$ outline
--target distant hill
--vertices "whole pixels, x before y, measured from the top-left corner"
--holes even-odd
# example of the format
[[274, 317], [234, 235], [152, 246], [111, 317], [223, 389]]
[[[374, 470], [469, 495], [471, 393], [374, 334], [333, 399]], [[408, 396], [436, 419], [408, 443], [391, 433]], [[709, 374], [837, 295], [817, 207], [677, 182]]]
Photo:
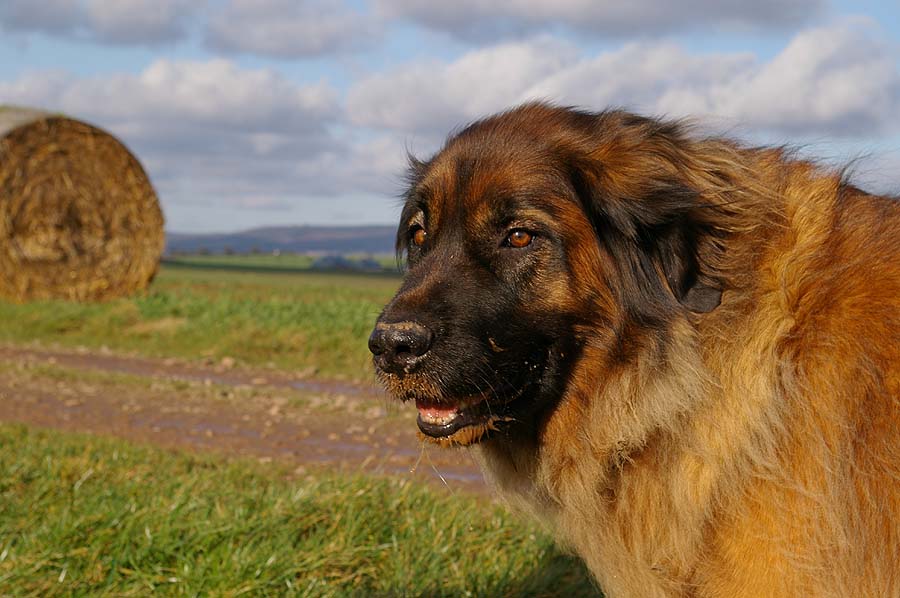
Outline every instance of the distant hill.
[[345, 254], [356, 253], [381, 254], [394, 252], [396, 226], [354, 226], [350, 227], [314, 226], [266, 227], [233, 233], [199, 234], [166, 233], [166, 255], [182, 253], [270, 253], [274, 251], [297, 253]]

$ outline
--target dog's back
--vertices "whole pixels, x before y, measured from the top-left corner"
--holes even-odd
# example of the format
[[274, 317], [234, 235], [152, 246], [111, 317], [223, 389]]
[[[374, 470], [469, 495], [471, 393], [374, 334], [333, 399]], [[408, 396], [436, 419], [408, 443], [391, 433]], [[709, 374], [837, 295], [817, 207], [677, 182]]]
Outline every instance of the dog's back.
[[[720, 307], [673, 331], [674, 347], [664, 360], [615, 373], [600, 368], [590, 405], [574, 416], [565, 403], [548, 419], [534, 465], [520, 451], [498, 441], [483, 446], [487, 470], [500, 486], [522, 494], [518, 471], [534, 469], [538, 495], [547, 488], [552, 507], [543, 511], [562, 538], [584, 557], [609, 596], [900, 596], [900, 199], [866, 195], [836, 174], [774, 150], [738, 150], [739, 169], [756, 173], [757, 204], [735, 208], [743, 213], [725, 251], [735, 286], [724, 294]], [[633, 404], [689, 404], [667, 424], [624, 451], [620, 465], [609, 468], [611, 449], [598, 449], [597, 440], [572, 441], [611, 425], [609, 405]], [[650, 420], [636, 412], [642, 426]]]
[[[695, 582], [710, 596], [900, 596], [900, 200], [867, 195], [833, 176], [818, 177], [808, 165], [796, 165], [784, 191], [786, 228], [775, 236], [758, 263], [754, 316], [740, 335], [732, 328], [734, 353], [721, 353], [716, 367], [745, 395], [734, 395], [732, 409], [743, 409], [758, 437], [743, 439], [751, 449], [708, 530], [708, 559], [698, 566]], [[744, 370], [732, 379], [726, 374], [737, 365]], [[749, 430], [733, 430], [722, 431], [740, 438]], [[769, 388], [752, 393], [753, 382]]]
[[617, 111], [590, 113], [537, 103], [486, 118], [457, 133], [429, 162], [414, 162], [397, 240], [410, 258], [405, 284], [382, 314], [370, 340], [378, 374], [397, 399], [415, 400], [422, 436], [445, 446], [474, 445], [489, 478], [501, 492], [539, 517], [586, 562], [608, 596], [710, 596], [900, 596], [900, 200], [867, 195], [839, 175], [776, 148], [748, 148], [724, 138], [692, 138], [681, 125]]

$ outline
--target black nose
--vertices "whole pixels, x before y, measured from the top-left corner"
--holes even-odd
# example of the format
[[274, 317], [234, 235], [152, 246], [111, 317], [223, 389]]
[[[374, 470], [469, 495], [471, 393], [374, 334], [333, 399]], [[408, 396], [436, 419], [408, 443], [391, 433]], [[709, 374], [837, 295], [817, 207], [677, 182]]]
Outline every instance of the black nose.
[[409, 373], [414, 365], [430, 350], [433, 340], [433, 333], [426, 327], [414, 322], [408, 322], [387, 323], [379, 322], [370, 336], [368, 343], [369, 349], [375, 356], [376, 365], [383, 370], [395, 374]]

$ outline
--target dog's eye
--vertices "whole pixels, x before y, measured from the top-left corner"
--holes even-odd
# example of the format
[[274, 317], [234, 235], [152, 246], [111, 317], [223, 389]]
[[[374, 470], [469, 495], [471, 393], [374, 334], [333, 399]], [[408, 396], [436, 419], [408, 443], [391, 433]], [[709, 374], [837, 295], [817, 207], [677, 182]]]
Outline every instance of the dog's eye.
[[410, 230], [410, 237], [413, 244], [420, 247], [425, 243], [427, 237], [427, 233], [424, 228], [418, 225], [414, 225]]
[[519, 229], [513, 229], [508, 235], [505, 240], [505, 245], [515, 248], [524, 248], [531, 244], [533, 239], [533, 235], [525, 230]]

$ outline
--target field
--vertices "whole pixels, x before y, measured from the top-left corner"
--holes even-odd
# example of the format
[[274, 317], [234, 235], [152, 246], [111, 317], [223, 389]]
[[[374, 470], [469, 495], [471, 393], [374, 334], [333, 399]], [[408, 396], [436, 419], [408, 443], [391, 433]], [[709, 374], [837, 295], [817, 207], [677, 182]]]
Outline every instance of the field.
[[291, 272], [254, 272], [201, 268], [194, 266], [165, 265], [148, 291], [142, 295], [101, 304], [82, 304], [53, 301], [18, 304], [0, 303], [0, 343], [25, 343], [110, 350], [150, 356], [216, 360], [227, 358], [249, 365], [278, 367], [336, 379], [370, 380], [369, 355], [365, 340], [378, 313], [399, 285], [399, 275], [324, 273], [307, 271]]
[[389, 405], [374, 388], [365, 341], [376, 315], [400, 282], [397, 276], [305, 272], [251, 272], [202, 268], [195, 265], [165, 265], [149, 290], [139, 297], [92, 305], [50, 302], [0, 307], [0, 468], [0, 595], [30, 596], [257, 595], [338, 596], [586, 596], [598, 594], [580, 562], [558, 551], [544, 532], [489, 501], [465, 452], [426, 450], [415, 440], [412, 413]]
[[[316, 260], [313, 256], [305, 254], [284, 253], [272, 254], [260, 253], [245, 255], [210, 254], [197, 254], [173, 256], [166, 259], [165, 263], [170, 266], [198, 267], [239, 270], [278, 271], [305, 271], [310, 269]], [[396, 271], [397, 267], [396, 255], [360, 255], [348, 254], [345, 258], [352, 262], [368, 258], [377, 263], [386, 271]]]
[[297, 478], [275, 468], [261, 470], [258, 464], [207, 459], [81, 435], [60, 435], [0, 425], [0, 465], [6, 473], [0, 484], [0, 587], [15, 595], [145, 595], [154, 590], [165, 595], [201, 595], [398, 596], [573, 596], [590, 588], [580, 568], [553, 548], [548, 540], [496, 508], [485, 508], [475, 497], [442, 495], [404, 480], [320, 473]]

